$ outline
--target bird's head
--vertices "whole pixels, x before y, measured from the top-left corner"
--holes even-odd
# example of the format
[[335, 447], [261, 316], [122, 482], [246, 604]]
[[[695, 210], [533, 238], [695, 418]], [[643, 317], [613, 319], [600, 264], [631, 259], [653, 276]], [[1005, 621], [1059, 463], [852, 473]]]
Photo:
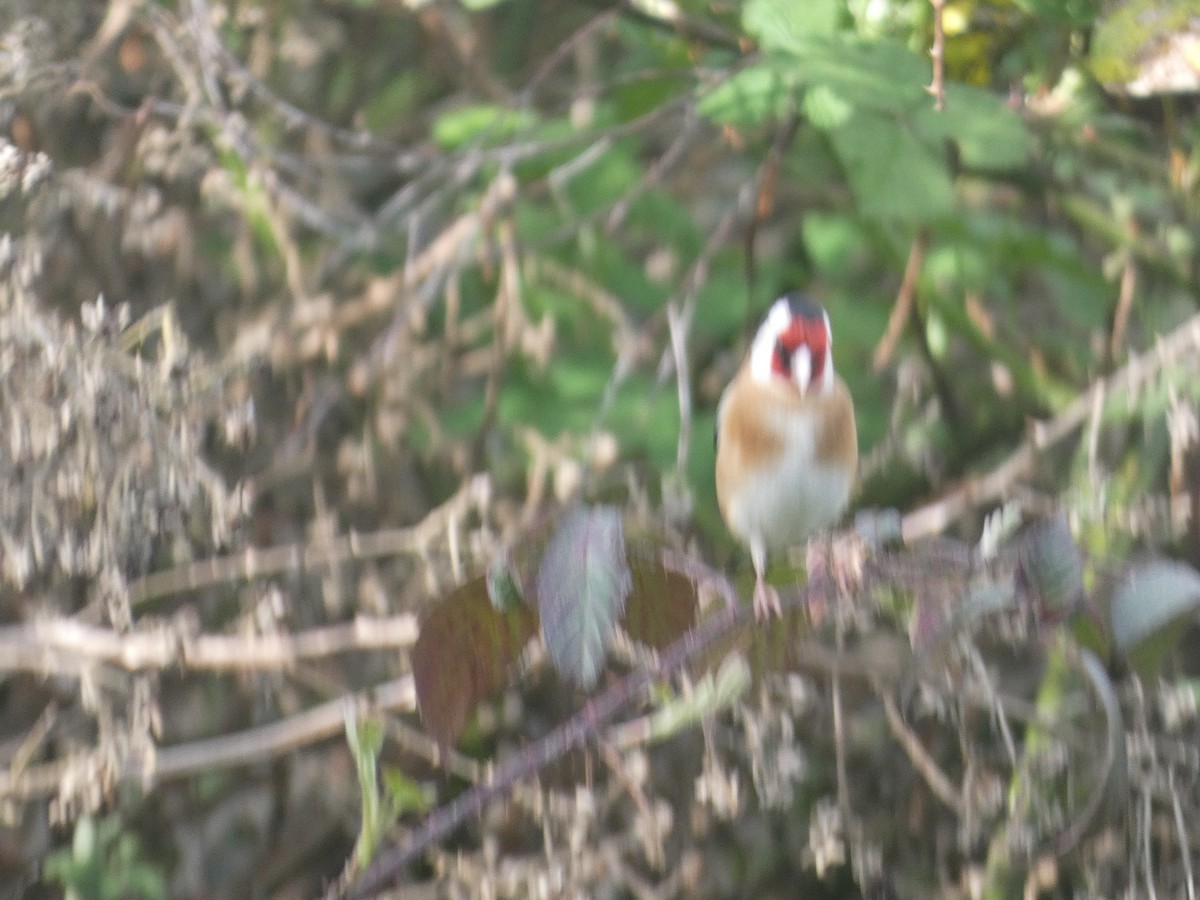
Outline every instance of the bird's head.
[[792, 291], [774, 302], [756, 333], [750, 352], [750, 374], [755, 380], [765, 384], [781, 379], [792, 383], [802, 396], [811, 389], [824, 393], [833, 388], [834, 376], [831, 355], [831, 333], [828, 315], [820, 304], [804, 294]]

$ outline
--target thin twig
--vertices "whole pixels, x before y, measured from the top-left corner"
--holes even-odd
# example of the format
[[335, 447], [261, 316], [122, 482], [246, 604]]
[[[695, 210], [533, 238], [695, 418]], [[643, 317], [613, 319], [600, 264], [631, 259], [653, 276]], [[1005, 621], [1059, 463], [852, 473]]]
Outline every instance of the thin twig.
[[917, 282], [923, 259], [929, 245], [929, 231], [921, 228], [911, 245], [901, 283], [897, 293], [885, 332], [876, 347], [873, 356], [873, 367], [875, 372], [880, 372], [890, 366], [896, 347], [912, 314]]
[[482, 505], [490, 495], [491, 484], [489, 476], [477, 475], [467, 481], [454, 496], [415, 525], [408, 528], [388, 529], [362, 535], [352, 533], [333, 541], [325, 539], [265, 549], [250, 548], [234, 556], [213, 558], [151, 574], [132, 583], [129, 589], [130, 603], [135, 606], [167, 595], [269, 576], [288, 571], [304, 571], [328, 566], [334, 562], [371, 559], [421, 552], [448, 523], [471, 507]]
[[332, 321], [321, 325], [341, 333], [390, 308], [417, 284], [441, 269], [455, 263], [469, 243], [477, 239], [486, 223], [494, 219], [501, 210], [516, 197], [516, 180], [505, 169], [494, 179], [476, 209], [462, 215], [444, 229], [440, 235], [412, 262], [391, 275], [372, 280], [362, 295], [339, 304], [333, 312]]
[[[152, 779], [159, 782], [220, 768], [256, 763], [279, 757], [342, 732], [348, 704], [360, 705], [364, 716], [373, 711], [414, 711], [416, 704], [414, 683], [410, 675], [346, 697], [338, 698], [276, 722], [228, 735], [160, 748], [155, 753], [151, 773]], [[95, 769], [98, 763], [95, 752], [32, 767], [17, 773], [0, 771], [0, 798], [22, 801], [56, 794], [65, 776], [72, 770]]]
[[935, 796], [951, 809], [961, 814], [964, 810], [963, 799], [918, 739], [907, 726], [892, 695], [884, 693], [883, 698], [885, 711], [891, 732], [904, 749], [915, 769], [920, 774]]
[[1184, 874], [1187, 900], [1196, 900], [1197, 895], [1193, 868], [1191, 857], [1189, 830], [1186, 824], [1180, 797], [1179, 787], [1176, 781], [1176, 767], [1171, 763], [1168, 767], [1168, 777], [1167, 790], [1170, 796], [1174, 815], [1178, 842]]
[[531, 106], [538, 90], [549, 77], [569, 56], [579, 45], [592, 38], [615, 19], [619, 13], [615, 7], [600, 12], [563, 41], [559, 45], [541, 64], [519, 94], [523, 107]]
[[[841, 672], [835, 671], [831, 674], [830, 683], [832, 722], [834, 739], [836, 784], [838, 807], [843, 825], [852, 821], [852, 809], [849, 793], [844, 702]], [[844, 617], [839, 613], [835, 613], [836, 651], [840, 656], [845, 653], [845, 628]]]
[[977, 685], [982, 691], [989, 708], [998, 728], [1010, 762], [1015, 768], [1018, 762], [1017, 745], [1008, 721], [1008, 717], [1003, 704], [999, 700], [993, 680], [979, 649], [975, 644], [971, 644], [966, 654], [977, 679]]
[[1114, 315], [1109, 347], [1110, 360], [1116, 361], [1124, 344], [1137, 284], [1137, 270], [1132, 254], [1125, 253], [1120, 280], [1116, 307]]
[[800, 123], [800, 116], [792, 111], [779, 128], [768, 154], [760, 167], [756, 180], [758, 187], [754, 210], [746, 230], [745, 241], [745, 277], [752, 295], [757, 273], [755, 245], [758, 233], [773, 211], [778, 178], [784, 156], [794, 140]]
[[[628, 0], [617, 7], [623, 16], [654, 26], [673, 35], [681, 35], [688, 40], [739, 51], [743, 49], [738, 33], [730, 30], [718, 23], [701, 17], [687, 15], [678, 3], [649, 2], [645, 0]], [[603, 5], [603, 0], [586, 0], [591, 6]]]
[[679, 437], [677, 443], [676, 467], [679, 474], [684, 472], [689, 454], [693, 420], [687, 340], [695, 314], [697, 299], [701, 289], [707, 281], [712, 257], [728, 242], [734, 226], [756, 195], [752, 185], [744, 185], [735, 201], [713, 231], [704, 248], [684, 280], [682, 290], [668, 301], [668, 322], [670, 329], [670, 362], [675, 376], [680, 417]]
[[338, 698], [276, 722], [228, 735], [162, 748], [158, 752], [153, 774], [156, 780], [174, 779], [219, 768], [256, 763], [282, 756], [301, 748], [340, 734], [344, 728], [346, 711], [352, 705], [360, 707], [360, 718], [374, 711], [414, 711], [416, 707], [415, 685], [411, 676], [405, 676], [351, 696]]
[[1146, 897], [1152, 900], [1157, 900], [1157, 894], [1154, 875], [1154, 841], [1152, 836], [1154, 824], [1151, 790], [1148, 786], [1141, 791], [1141, 802], [1139, 808], [1142, 831], [1141, 838], [1143, 871], [1146, 883]]
[[691, 106], [684, 111], [683, 120], [673, 141], [652, 165], [648, 166], [638, 183], [624, 193], [613, 205], [605, 221], [605, 232], [610, 235], [617, 233], [624, 225], [634, 202], [652, 188], [662, 183], [683, 157], [692, 144], [703, 136], [704, 132], [699, 128], [700, 118]]

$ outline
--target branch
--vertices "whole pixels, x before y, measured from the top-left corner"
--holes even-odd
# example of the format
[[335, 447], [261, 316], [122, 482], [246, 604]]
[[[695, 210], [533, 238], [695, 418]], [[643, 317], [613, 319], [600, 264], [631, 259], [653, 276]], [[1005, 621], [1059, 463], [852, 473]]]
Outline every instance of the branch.
[[[342, 733], [348, 704], [360, 706], [364, 715], [374, 712], [415, 710], [415, 686], [410, 675], [346, 697], [341, 697], [276, 722], [228, 735], [160, 748], [149, 761], [149, 778], [159, 782], [220, 768], [257, 763], [291, 753], [300, 748]], [[59, 792], [61, 784], [74, 773], [96, 773], [104, 768], [99, 752], [92, 751], [69, 759], [31, 767], [20, 771], [0, 771], [0, 798], [19, 801], [54, 795]]]
[[353, 532], [335, 540], [324, 539], [264, 549], [250, 548], [235, 556], [212, 558], [144, 576], [130, 585], [129, 600], [133, 607], [170, 594], [207, 588], [242, 580], [251, 580], [290, 571], [304, 571], [348, 560], [362, 560], [422, 552], [438, 532], [450, 528], [472, 507], [485, 507], [491, 492], [491, 481], [489, 475], [481, 474], [468, 479], [455, 495], [412, 527], [384, 530], [362, 535]]
[[272, 670], [290, 668], [301, 662], [355, 650], [408, 648], [415, 642], [418, 630], [415, 614], [408, 613], [386, 618], [359, 617], [349, 623], [315, 628], [295, 634], [188, 635], [173, 627], [159, 627], [124, 633], [67, 619], [56, 619], [0, 628], [0, 672], [24, 671], [79, 676], [87, 667], [99, 664], [113, 665], [131, 672], [175, 668], [216, 671]]
[[1200, 356], [1200, 314], [1189, 319], [1151, 349], [1130, 358], [1124, 366], [1107, 379], [1099, 379], [1047, 423], [1035, 423], [1028, 438], [1003, 462], [989, 473], [964, 480], [941, 498], [906, 515], [902, 520], [901, 533], [905, 544], [938, 534], [973, 508], [1002, 499], [1018, 481], [1030, 475], [1040, 452], [1058, 443], [1086, 423], [1105, 398], [1134, 393], [1143, 388], [1169, 366], [1190, 358], [1194, 366]]
[[900, 286], [883, 336], [876, 347], [873, 356], [873, 369], [877, 374], [890, 365], [895, 349], [912, 314], [918, 276], [929, 244], [929, 230], [923, 228], [918, 233], [911, 246]]
[[168, 780], [218, 768], [257, 763], [291, 753], [300, 748], [342, 734], [347, 710], [352, 705], [357, 706], [362, 717], [374, 712], [415, 711], [416, 702], [413, 678], [409, 675], [349, 696], [340, 697], [276, 722], [228, 735], [162, 748], [158, 753], [152, 776], [157, 780]]

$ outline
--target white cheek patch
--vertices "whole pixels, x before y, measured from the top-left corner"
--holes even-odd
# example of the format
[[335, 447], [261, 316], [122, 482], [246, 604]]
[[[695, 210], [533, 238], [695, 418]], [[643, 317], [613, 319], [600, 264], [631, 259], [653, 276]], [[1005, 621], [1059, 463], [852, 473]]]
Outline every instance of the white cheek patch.
[[786, 300], [780, 299], [773, 304], [758, 331], [751, 346], [750, 359], [750, 369], [752, 378], [761, 383], [768, 383], [772, 377], [772, 363], [778, 337], [787, 326], [790, 319], [790, 311]]
[[823, 369], [821, 387], [822, 393], [828, 394], [832, 389], [834, 384], [834, 375], [832, 353], [832, 331], [828, 313], [823, 311], [826, 338], [825, 361]]

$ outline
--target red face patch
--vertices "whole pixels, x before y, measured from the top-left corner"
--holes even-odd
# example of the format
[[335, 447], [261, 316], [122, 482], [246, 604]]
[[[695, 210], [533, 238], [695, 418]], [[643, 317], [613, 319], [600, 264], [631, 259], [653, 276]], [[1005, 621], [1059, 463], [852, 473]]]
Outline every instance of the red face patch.
[[828, 348], [828, 336], [824, 320], [813, 320], [799, 316], [795, 316], [777, 338], [775, 350], [772, 360], [772, 371], [781, 376], [790, 379], [792, 375], [791, 368], [792, 355], [800, 346], [808, 346], [812, 362], [811, 381], [815, 382], [820, 380], [823, 374]]

